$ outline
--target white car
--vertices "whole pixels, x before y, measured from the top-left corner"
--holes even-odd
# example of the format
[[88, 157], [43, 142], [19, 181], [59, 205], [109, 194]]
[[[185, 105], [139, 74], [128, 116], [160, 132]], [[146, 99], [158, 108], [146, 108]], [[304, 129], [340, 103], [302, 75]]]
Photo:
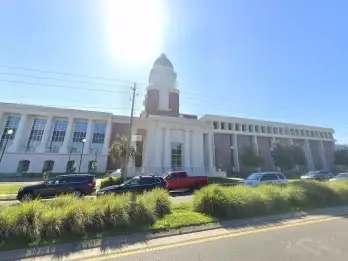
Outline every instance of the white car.
[[252, 187], [264, 184], [283, 184], [288, 182], [287, 178], [280, 172], [256, 172], [258, 173], [253, 173], [249, 175], [244, 181], [240, 182], [246, 186], [248, 186]]

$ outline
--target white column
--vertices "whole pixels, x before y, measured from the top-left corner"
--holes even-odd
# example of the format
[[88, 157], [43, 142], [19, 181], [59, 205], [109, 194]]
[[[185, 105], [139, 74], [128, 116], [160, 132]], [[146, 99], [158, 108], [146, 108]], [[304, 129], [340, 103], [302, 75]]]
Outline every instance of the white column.
[[2, 125], [3, 127], [3, 122], [5, 117], [4, 116], [4, 111], [0, 111], [0, 135], [2, 135], [3, 130]]
[[313, 160], [312, 157], [310, 148], [308, 140], [305, 140], [306, 153], [307, 157], [307, 162], [309, 170], [313, 170], [314, 168]]
[[271, 149], [274, 149], [276, 142], [276, 141], [275, 137], [271, 137], [270, 140], [271, 145]]
[[[162, 156], [162, 149], [164, 144], [162, 143], [164, 142], [162, 130], [159, 126], [157, 126], [156, 131], [156, 135], [155, 137], [157, 138], [156, 143], [152, 144], [155, 146], [156, 146], [155, 153], [155, 167], [156, 171], [163, 171], [161, 170], [162, 166], [162, 160], [161, 162]], [[150, 144], [147, 145], [151, 146]]]
[[257, 154], [258, 152], [259, 154], [258, 144], [257, 140], [257, 136], [255, 135], [253, 135], [252, 138], [252, 145], [253, 147]]
[[[214, 175], [215, 174], [214, 159], [215, 149], [213, 133], [207, 133], [206, 138], [207, 136], [207, 153], [208, 153], [207, 157], [208, 161], [208, 171], [210, 175]], [[203, 136], [204, 138], [204, 133]]]
[[90, 152], [90, 146], [92, 141], [93, 129], [93, 120], [91, 119], [89, 119], [86, 132], [86, 138], [84, 150], [84, 154], [89, 154]]
[[46, 122], [42, 139], [39, 146], [38, 146], [36, 151], [39, 153], [44, 153], [46, 150], [47, 146], [50, 136], [52, 127], [53, 119], [54, 119], [53, 116], [48, 116]]
[[325, 154], [325, 150], [323, 145], [323, 141], [320, 141], [320, 153], [323, 166], [324, 169], [327, 169], [328, 167], [326, 158]]
[[184, 136], [185, 134], [184, 141], [184, 163], [185, 169], [189, 170], [191, 167], [191, 159], [190, 142], [190, 131], [188, 130], [186, 130]]
[[240, 171], [239, 159], [238, 144], [237, 139], [237, 135], [235, 134], [233, 134], [233, 153], [234, 151], [233, 155], [234, 159], [235, 171]]
[[164, 151], [164, 165], [165, 171], [169, 171], [171, 167], [171, 141], [170, 136], [171, 132], [169, 128], [166, 128], [165, 131]]
[[60, 150], [60, 153], [68, 153], [69, 151], [69, 146], [71, 143], [71, 138], [73, 130], [74, 124], [74, 118], [70, 117], [68, 120], [68, 124], [67, 126], [66, 133], [65, 135], [63, 144]]
[[106, 128], [105, 137], [103, 145], [103, 153], [104, 155], [108, 155], [109, 153], [110, 141], [112, 133], [112, 119], [110, 118], [107, 123]]
[[11, 145], [8, 149], [8, 152], [17, 152], [21, 140], [25, 130], [25, 126], [28, 116], [27, 114], [23, 114], [21, 117], [18, 128], [17, 129], [15, 135], [15, 137]]

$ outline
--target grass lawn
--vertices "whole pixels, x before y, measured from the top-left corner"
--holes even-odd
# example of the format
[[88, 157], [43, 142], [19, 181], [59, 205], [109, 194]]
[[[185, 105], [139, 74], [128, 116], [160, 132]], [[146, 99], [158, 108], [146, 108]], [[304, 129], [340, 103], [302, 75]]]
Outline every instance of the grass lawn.
[[0, 194], [17, 194], [18, 190], [25, 185], [21, 184], [0, 184]]
[[231, 178], [225, 177], [227, 178], [219, 177], [208, 177], [208, 180], [209, 184], [220, 184], [233, 183], [237, 183], [241, 180], [243, 179], [239, 178]]

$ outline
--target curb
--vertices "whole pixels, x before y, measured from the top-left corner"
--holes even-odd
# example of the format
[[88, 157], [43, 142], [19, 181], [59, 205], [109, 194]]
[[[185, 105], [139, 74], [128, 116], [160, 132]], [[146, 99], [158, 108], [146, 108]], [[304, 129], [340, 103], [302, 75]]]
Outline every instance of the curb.
[[194, 226], [190, 226], [178, 229], [158, 232], [159, 233], [142, 233], [120, 236], [111, 237], [100, 239], [94, 239], [71, 243], [67, 243], [56, 245], [52, 245], [16, 250], [1, 252], [1, 260], [5, 261], [20, 260], [27, 258], [31, 258], [49, 256], [53, 256], [56, 258], [68, 256], [70, 254], [89, 249], [97, 248], [106, 249], [109, 247], [114, 247], [120, 245], [137, 243], [159, 238], [175, 236], [223, 228], [227, 229], [246, 228], [250, 228], [260, 226], [269, 226], [274, 225], [275, 222], [282, 223], [286, 221], [295, 220], [317, 215], [343, 216], [348, 215], [348, 206], [343, 206], [339, 207], [333, 207], [315, 210], [306, 212], [302, 211], [283, 214], [259, 217], [238, 220], [222, 221], [218, 223], [212, 223], [204, 225]]

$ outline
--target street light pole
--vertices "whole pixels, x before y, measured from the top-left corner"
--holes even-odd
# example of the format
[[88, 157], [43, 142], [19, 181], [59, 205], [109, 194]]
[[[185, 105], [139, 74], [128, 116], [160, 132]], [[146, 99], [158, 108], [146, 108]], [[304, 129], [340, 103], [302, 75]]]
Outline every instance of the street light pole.
[[86, 142], [86, 141], [85, 137], [82, 141], [82, 150], [80, 158], [79, 166], [78, 171], [80, 174], [80, 169], [83, 155], [85, 142]]
[[10, 137], [13, 133], [13, 130], [11, 129], [9, 129], [6, 134], [7, 134], [6, 136], [6, 140], [4, 145], [4, 149], [2, 151], [0, 158], [0, 163], [1, 163], [3, 156], [5, 152], [8, 141]]
[[125, 162], [125, 167], [123, 175], [123, 178], [127, 178], [128, 172], [128, 165], [130, 156], [129, 153], [130, 148], [132, 140], [132, 132], [134, 113], [134, 108], [136, 91], [137, 87], [135, 82], [134, 85], [132, 88], [132, 99], [131, 114], [130, 118], [129, 131], [127, 141], [126, 155]]

